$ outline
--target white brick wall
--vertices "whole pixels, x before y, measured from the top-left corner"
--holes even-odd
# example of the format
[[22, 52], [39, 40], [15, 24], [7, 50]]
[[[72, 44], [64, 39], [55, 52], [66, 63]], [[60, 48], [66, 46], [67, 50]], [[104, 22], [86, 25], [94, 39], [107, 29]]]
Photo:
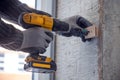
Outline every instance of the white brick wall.
[[[98, 80], [98, 62], [97, 64], [98, 59], [98, 55], [97, 40], [94, 40], [90, 42], [83, 43], [80, 39], [81, 38], [72, 37], [68, 38], [60, 36], [57, 36], [57, 40], [56, 49], [57, 47], [56, 57], [58, 69], [56, 73], [56, 80]], [[80, 15], [88, 19], [93, 22], [93, 23], [98, 24], [99, 20], [98, 7], [99, 7], [98, 2], [98, 0], [58, 0], [58, 7], [57, 16], [60, 20], [61, 19], [75, 15]]]

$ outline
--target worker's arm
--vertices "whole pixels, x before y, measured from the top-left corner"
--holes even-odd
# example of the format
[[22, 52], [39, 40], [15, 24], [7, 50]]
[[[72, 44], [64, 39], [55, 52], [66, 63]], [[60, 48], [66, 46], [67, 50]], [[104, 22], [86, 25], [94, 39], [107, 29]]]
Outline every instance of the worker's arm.
[[51, 15], [45, 12], [36, 10], [27, 6], [26, 4], [22, 3], [18, 0], [0, 0], [0, 17], [1, 17], [10, 21], [14, 22], [14, 23], [18, 24], [18, 19], [19, 15], [23, 12], [33, 12], [46, 15], [48, 16], [52, 16]]
[[22, 31], [18, 30], [11, 25], [10, 24], [6, 24], [5, 22], [0, 19], [0, 46], [1, 46], [7, 49], [12, 50], [18, 50], [30, 53], [43, 53], [47, 50], [46, 49], [51, 41], [52, 41], [53, 36], [51, 32], [47, 30], [43, 30], [45, 29], [39, 27], [37, 28], [31, 28], [24, 31]]
[[18, 50], [16, 49], [20, 48], [21, 45], [23, 40], [23, 35], [21, 31], [19, 30], [18, 30], [11, 25], [6, 23], [0, 19], [0, 46], [1, 46], [8, 49], [13, 50]]

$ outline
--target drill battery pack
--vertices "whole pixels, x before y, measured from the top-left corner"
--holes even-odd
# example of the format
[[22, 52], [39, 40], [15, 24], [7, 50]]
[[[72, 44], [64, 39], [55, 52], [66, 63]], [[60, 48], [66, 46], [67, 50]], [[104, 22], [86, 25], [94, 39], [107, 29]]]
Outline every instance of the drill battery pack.
[[40, 56], [36, 58], [35, 59], [31, 57], [27, 57], [26, 60], [26, 64], [24, 64], [24, 70], [29, 72], [42, 73], [52, 73], [56, 71], [56, 65], [55, 61], [51, 60], [52, 59], [47, 57], [41, 56]]

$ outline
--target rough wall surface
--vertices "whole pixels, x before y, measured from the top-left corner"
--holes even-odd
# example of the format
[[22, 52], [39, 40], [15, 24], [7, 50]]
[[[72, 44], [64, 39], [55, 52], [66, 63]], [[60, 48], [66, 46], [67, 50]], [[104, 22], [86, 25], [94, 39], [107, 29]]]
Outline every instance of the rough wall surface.
[[104, 0], [104, 5], [103, 3], [104, 7], [103, 6], [104, 10], [104, 25], [103, 34], [104, 32], [103, 39], [103, 80], [120, 80], [120, 0]]
[[[57, 36], [56, 53], [56, 58], [58, 69], [56, 73], [56, 80], [98, 80], [98, 54], [97, 39], [94, 40], [90, 42], [83, 43], [80, 39], [81, 38], [72, 37], [68, 38], [60, 36]], [[63, 19], [67, 17], [69, 17], [75, 15], [80, 15], [86, 18], [94, 23], [98, 25], [99, 23], [99, 14], [98, 12], [99, 8], [99, 4], [98, 0], [58, 0], [57, 16], [59, 19]]]

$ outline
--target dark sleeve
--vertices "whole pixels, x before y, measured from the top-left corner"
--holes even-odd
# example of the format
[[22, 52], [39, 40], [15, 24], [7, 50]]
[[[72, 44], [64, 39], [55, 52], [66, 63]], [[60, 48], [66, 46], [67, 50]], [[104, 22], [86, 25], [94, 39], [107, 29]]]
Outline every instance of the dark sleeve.
[[4, 48], [12, 50], [16, 50], [20, 48], [21, 44], [22, 44], [23, 36], [22, 32], [18, 30], [11, 25], [10, 24], [6, 24], [5, 22], [0, 19], [0, 46], [4, 47]]
[[29, 7], [25, 4], [20, 2], [19, 0], [0, 0], [0, 16], [3, 18], [15, 23], [18, 24], [18, 19], [19, 15], [23, 12], [33, 12], [46, 15], [51, 16], [51, 15], [45, 12], [36, 10]]

